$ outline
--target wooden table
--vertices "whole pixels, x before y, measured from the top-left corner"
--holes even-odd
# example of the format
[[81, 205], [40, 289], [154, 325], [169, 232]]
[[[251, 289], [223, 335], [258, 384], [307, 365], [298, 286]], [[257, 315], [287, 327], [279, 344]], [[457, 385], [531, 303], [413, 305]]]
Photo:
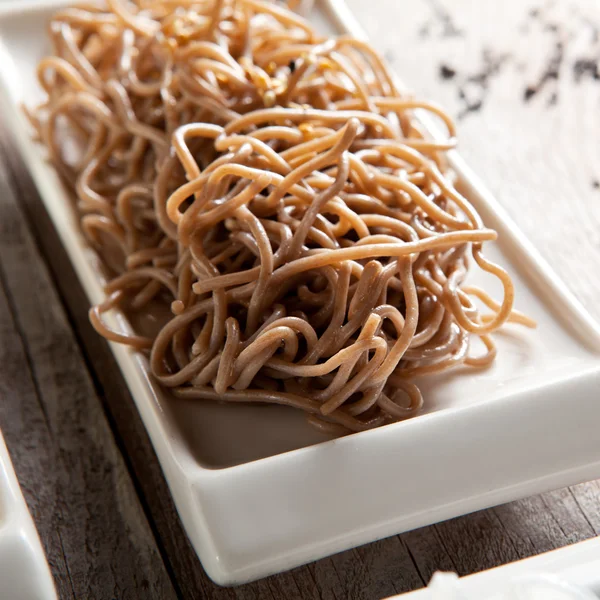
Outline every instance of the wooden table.
[[[93, 333], [87, 321], [87, 301], [29, 178], [3, 130], [0, 169], [0, 422], [24, 493], [43, 542], [61, 598], [110, 600], [191, 598], [288, 599], [376, 599], [422, 586], [437, 569], [456, 570], [461, 576], [599, 535], [600, 529], [600, 484], [593, 482], [516, 502], [354, 549], [285, 574], [233, 589], [219, 588], [207, 579], [183, 532], [155, 456], [135, 408], [106, 344]], [[590, 310], [600, 318], [600, 280], [594, 267], [600, 264], [600, 145], [597, 139], [600, 108], [599, 40], [600, 6], [595, 0], [520, 1], [468, 0], [350, 0], [352, 8], [401, 76], [421, 94], [442, 101], [458, 119], [462, 153]]]

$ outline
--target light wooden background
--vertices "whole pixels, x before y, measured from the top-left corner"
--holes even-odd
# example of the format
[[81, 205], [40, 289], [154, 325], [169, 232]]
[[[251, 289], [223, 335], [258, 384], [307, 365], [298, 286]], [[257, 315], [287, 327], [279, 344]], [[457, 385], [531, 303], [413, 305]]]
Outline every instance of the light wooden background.
[[[461, 576], [600, 535], [600, 483], [592, 482], [516, 502], [354, 549], [278, 576], [233, 589], [218, 588], [208, 580], [185, 537], [145, 430], [106, 344], [89, 327], [85, 297], [39, 199], [0, 119], [0, 424], [26, 498], [47, 553], [61, 599], [104, 600], [172, 599], [257, 600], [376, 600], [422, 586], [437, 569], [456, 570]], [[599, 317], [600, 212], [599, 113], [600, 2], [593, 0], [557, 0], [553, 3], [522, 0], [348, 0], [356, 15], [398, 72], [419, 94], [444, 104], [459, 120], [460, 151], [592, 313]]]

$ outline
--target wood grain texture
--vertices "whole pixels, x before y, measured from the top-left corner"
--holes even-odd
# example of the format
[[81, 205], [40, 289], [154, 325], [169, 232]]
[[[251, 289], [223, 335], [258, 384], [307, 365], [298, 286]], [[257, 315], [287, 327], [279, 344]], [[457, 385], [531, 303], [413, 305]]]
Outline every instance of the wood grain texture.
[[4, 161], [0, 161], [0, 386], [1, 393], [0, 422], [20, 482], [50, 562], [61, 598], [118, 599], [154, 598], [169, 599], [175, 595], [139, 501], [54, 287], [27, 228]]
[[[0, 160], [0, 416], [0, 421], [24, 492], [41, 535], [62, 598], [206, 598], [218, 600], [365, 600], [377, 599], [421, 587], [438, 568], [468, 574], [600, 534], [600, 482], [592, 482], [513, 503], [370, 544], [249, 585], [228, 589], [216, 587], [205, 575], [183, 531], [148, 436], [106, 343], [93, 332], [87, 320], [87, 300], [20, 158], [9, 151]], [[600, 76], [593, 65], [600, 53], [595, 36], [600, 27], [600, 5], [591, 0], [553, 2], [472, 0], [376, 0], [347, 0], [352, 9], [401, 76], [421, 95], [440, 101], [458, 118], [461, 152], [521, 226], [595, 315], [600, 316], [595, 300], [600, 283], [593, 275], [600, 256], [600, 150], [595, 138], [600, 100]], [[562, 233], [572, 241], [568, 248], [558, 248], [555, 239]]]

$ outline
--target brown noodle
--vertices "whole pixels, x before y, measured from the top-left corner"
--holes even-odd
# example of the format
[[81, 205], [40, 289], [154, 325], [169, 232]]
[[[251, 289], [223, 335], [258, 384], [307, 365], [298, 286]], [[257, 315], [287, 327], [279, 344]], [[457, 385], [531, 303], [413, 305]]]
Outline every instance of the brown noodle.
[[[312, 424], [332, 432], [359, 431], [417, 414], [423, 402], [413, 378], [464, 364], [478, 369], [492, 363], [496, 351], [490, 335], [509, 320], [530, 326], [533, 322], [513, 310], [514, 288], [508, 273], [485, 258], [481, 246], [497, 237], [455, 187], [443, 153], [455, 145], [454, 124], [440, 108], [400, 92], [382, 59], [366, 43], [347, 37], [324, 39], [303, 19], [280, 5], [257, 0], [107, 0], [105, 5], [85, 5], [57, 12], [48, 27], [54, 53], [39, 63], [38, 76], [48, 98], [30, 117], [59, 172], [77, 196], [83, 231], [104, 258], [111, 275], [106, 301], [89, 312], [93, 326], [107, 339], [149, 351], [153, 377], [178, 396], [197, 399], [284, 404], [306, 411]], [[101, 315], [117, 306], [131, 316], [166, 314], [158, 331], [128, 335], [108, 329]], [[499, 304], [482, 289], [464, 285], [470, 262], [499, 279], [505, 291]], [[443, 142], [428, 140], [414, 114], [415, 108], [430, 112], [445, 123], [449, 138]], [[469, 354], [470, 341], [479, 336], [487, 351], [477, 358]]]

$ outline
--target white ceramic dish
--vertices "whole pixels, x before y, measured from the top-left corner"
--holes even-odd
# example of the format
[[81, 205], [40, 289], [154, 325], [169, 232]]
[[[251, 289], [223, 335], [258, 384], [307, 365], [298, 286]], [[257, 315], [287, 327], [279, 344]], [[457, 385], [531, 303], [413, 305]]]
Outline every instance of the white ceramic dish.
[[454, 581], [450, 578], [433, 581], [430, 588], [397, 596], [393, 600], [500, 600], [516, 598], [520, 600], [547, 600], [551, 597], [549, 593], [544, 594], [516, 596], [508, 594], [526, 585], [531, 588], [562, 589], [566, 598], [575, 600], [600, 597], [600, 538], [596, 538], [538, 556], [490, 570]]
[[0, 433], [0, 596], [8, 600], [56, 600], [57, 598], [51, 574], [34, 524], [20, 489], [4, 440]]
[[[499, 359], [490, 370], [480, 373], [444, 375], [426, 384], [427, 413], [413, 420], [333, 441], [309, 429], [301, 415], [287, 408], [230, 406], [172, 400], [149, 380], [145, 360], [121, 346], [112, 347], [152, 440], [186, 531], [209, 576], [221, 584], [236, 584], [277, 572], [369, 541], [527, 495], [600, 476], [600, 449], [596, 430], [600, 414], [597, 392], [600, 381], [600, 328], [571, 297], [477, 179], [454, 157], [465, 190], [490, 226], [500, 231], [500, 242], [488, 253], [511, 270], [518, 290], [517, 306], [538, 320], [539, 329], [533, 333], [510, 328], [499, 340]], [[35, 78], [35, 65], [47, 47], [44, 27], [57, 1], [35, 0], [27, 4], [14, 0], [0, 5], [0, 82], [2, 107], [48, 211], [92, 304], [103, 300], [102, 279], [97, 259], [82, 237], [64, 191], [52, 168], [45, 163], [42, 151], [30, 139], [28, 125], [18, 106], [24, 101], [31, 104], [41, 97]], [[333, 21], [322, 12], [315, 15], [321, 27], [333, 27]], [[128, 327], [122, 318], [115, 315], [115, 323]]]

